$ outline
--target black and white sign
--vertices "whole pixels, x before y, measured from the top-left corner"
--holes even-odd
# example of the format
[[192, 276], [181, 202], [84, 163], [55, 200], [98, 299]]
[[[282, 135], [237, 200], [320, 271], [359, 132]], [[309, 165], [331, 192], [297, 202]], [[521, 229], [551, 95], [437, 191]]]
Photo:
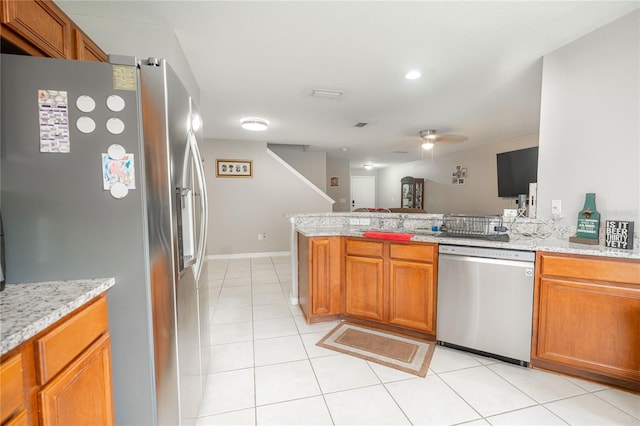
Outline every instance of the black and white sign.
[[611, 221], [607, 220], [606, 223], [605, 246], [607, 247], [633, 250], [634, 228], [634, 222], [630, 221]]

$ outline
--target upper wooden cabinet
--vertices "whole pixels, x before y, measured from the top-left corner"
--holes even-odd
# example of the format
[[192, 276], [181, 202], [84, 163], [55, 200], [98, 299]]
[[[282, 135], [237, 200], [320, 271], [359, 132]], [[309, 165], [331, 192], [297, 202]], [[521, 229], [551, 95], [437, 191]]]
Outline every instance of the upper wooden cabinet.
[[74, 59], [86, 61], [103, 62], [108, 62], [108, 55], [99, 48], [97, 44], [86, 35], [83, 31], [76, 27], [73, 31], [73, 37], [75, 57]]
[[92, 41], [50, 0], [0, 0], [1, 7], [0, 12], [1, 36], [4, 42], [7, 42], [29, 55], [69, 59], [100, 61], [107, 61], [107, 55]]
[[532, 363], [534, 367], [539, 367], [603, 381], [640, 391], [640, 262], [632, 260], [592, 257], [539, 252], [536, 261], [535, 310]]

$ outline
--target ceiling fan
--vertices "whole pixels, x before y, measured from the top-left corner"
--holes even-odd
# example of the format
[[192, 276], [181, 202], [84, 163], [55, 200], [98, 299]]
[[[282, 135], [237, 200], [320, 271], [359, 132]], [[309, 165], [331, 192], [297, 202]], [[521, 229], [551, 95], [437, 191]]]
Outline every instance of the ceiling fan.
[[468, 139], [466, 136], [449, 134], [450, 135], [439, 135], [435, 129], [425, 129], [418, 132], [419, 137], [423, 140], [422, 147], [425, 150], [432, 150], [436, 142], [460, 142], [464, 141]]

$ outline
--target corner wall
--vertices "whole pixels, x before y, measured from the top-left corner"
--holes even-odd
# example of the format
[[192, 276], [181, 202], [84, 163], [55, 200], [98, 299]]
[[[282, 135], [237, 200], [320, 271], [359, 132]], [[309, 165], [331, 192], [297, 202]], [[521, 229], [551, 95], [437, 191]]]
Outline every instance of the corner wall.
[[562, 200], [562, 213], [570, 225], [576, 226], [578, 212], [582, 209], [586, 192], [596, 193], [596, 206], [601, 215], [601, 224], [607, 219], [634, 220], [640, 225], [640, 12], [636, 11], [577, 40], [545, 56], [543, 66], [539, 162], [538, 212], [541, 217], [550, 217], [552, 200]]
[[[94, 41], [108, 54], [132, 56], [142, 59], [146, 59], [150, 57], [160, 57], [166, 59], [194, 98], [199, 104], [200, 96], [200, 89], [194, 77], [189, 64], [185, 56], [179, 41], [171, 28], [147, 23], [138, 23], [132, 27], [131, 22], [65, 12]], [[127, 43], [121, 42], [126, 37]], [[115, 38], [114, 34], [119, 34]], [[158, 46], [162, 46], [160, 50]]]
[[[200, 149], [204, 160], [205, 172], [209, 201], [209, 229], [207, 245], [207, 255], [224, 255], [281, 252], [290, 251], [290, 220], [284, 215], [296, 213], [320, 213], [332, 211], [332, 204], [297, 177], [289, 170], [268, 154], [266, 142], [229, 141], [207, 139], [200, 142]], [[215, 171], [215, 159], [244, 159], [253, 161], [253, 178], [217, 178]], [[267, 239], [257, 240], [258, 233], [267, 233]]]

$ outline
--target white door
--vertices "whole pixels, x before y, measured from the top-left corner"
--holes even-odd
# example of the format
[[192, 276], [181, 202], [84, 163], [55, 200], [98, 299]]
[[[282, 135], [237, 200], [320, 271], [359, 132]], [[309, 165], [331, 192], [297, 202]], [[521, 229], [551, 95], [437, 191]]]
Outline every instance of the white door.
[[351, 176], [351, 183], [350, 187], [351, 195], [351, 209], [352, 211], [359, 208], [371, 208], [376, 207], [375, 192], [375, 176]]

